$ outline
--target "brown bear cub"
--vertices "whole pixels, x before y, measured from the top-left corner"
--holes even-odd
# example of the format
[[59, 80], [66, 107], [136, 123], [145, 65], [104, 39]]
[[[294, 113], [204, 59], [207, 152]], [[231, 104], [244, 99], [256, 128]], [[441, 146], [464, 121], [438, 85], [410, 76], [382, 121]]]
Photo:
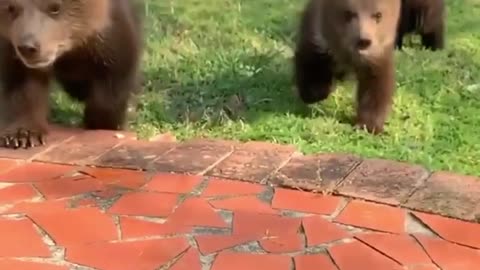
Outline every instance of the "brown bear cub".
[[383, 132], [384, 128], [384, 123], [391, 108], [395, 85], [394, 44], [400, 9], [400, 0], [311, 0], [306, 6], [301, 20], [299, 36], [294, 58], [295, 80], [299, 95], [303, 102], [310, 104], [326, 99], [334, 89], [336, 80], [342, 80], [344, 76], [352, 73], [356, 75], [357, 82], [357, 115], [355, 121], [356, 127], [366, 128], [368, 132], [375, 134]]
[[0, 145], [10, 148], [28, 148], [43, 144], [48, 133], [49, 90], [54, 79], [71, 96], [84, 103], [83, 125], [87, 129], [102, 129], [117, 130], [125, 128], [127, 108], [131, 95], [139, 90], [140, 68], [139, 68], [143, 46], [142, 41], [143, 18], [137, 10], [135, 0], [0, 0], [0, 79], [2, 108], [9, 124], [0, 136]]
[[444, 0], [401, 0], [401, 14], [397, 32], [396, 47], [401, 50], [403, 43], [403, 38], [406, 34], [413, 33], [418, 33], [421, 37], [421, 42], [424, 47], [433, 51], [444, 49], [445, 15], [445, 5]]

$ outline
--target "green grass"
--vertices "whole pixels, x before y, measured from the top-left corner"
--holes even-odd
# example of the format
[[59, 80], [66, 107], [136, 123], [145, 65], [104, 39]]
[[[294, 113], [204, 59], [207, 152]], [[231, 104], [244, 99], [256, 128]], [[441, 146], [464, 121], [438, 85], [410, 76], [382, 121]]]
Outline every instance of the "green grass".
[[[137, 116], [130, 126], [144, 136], [169, 130], [179, 138], [206, 137], [247, 140], [262, 140], [297, 145], [304, 153], [321, 152], [349, 152], [368, 157], [379, 157], [422, 164], [431, 169], [453, 170], [462, 173], [480, 175], [480, 170], [476, 170], [477, 159], [480, 155], [480, 31], [480, 0], [448, 1], [448, 28], [447, 49], [440, 52], [422, 51], [415, 42], [402, 52], [397, 52], [397, 90], [393, 112], [387, 123], [385, 135], [376, 137], [361, 131], [356, 131], [347, 123], [354, 114], [354, 84], [350, 82], [339, 85], [336, 92], [327, 101], [308, 107], [301, 104], [293, 93], [291, 57], [298, 16], [304, 2], [287, 0], [149, 0], [145, 8], [148, 18], [148, 32], [144, 68], [147, 78], [145, 92], [141, 98]], [[54, 97], [54, 121], [76, 123], [81, 117], [80, 106], [57, 92]]]

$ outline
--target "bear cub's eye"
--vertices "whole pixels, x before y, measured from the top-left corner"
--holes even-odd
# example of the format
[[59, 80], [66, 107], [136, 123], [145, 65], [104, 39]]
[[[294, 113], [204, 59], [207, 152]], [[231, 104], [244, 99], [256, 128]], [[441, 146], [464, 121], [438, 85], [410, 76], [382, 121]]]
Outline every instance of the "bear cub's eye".
[[16, 6], [12, 4], [9, 4], [6, 8], [7, 11], [9, 15], [14, 16], [16, 15], [18, 10]]
[[60, 12], [61, 8], [61, 4], [59, 3], [51, 3], [53, 4], [49, 4], [47, 8], [48, 13], [52, 15], [58, 15]]
[[346, 22], [350, 22], [352, 20], [356, 17], [356, 13], [346, 10], [348, 11], [344, 11], [344, 18]]
[[382, 14], [381, 12], [377, 12], [373, 14], [372, 16], [378, 23], [382, 18]]

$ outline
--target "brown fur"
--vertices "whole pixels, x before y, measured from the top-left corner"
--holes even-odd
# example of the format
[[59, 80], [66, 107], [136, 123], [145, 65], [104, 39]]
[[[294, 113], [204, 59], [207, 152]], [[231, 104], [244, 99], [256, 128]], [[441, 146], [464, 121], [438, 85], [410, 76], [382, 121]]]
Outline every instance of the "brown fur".
[[422, 44], [425, 48], [432, 50], [440, 50], [444, 48], [445, 16], [445, 5], [444, 0], [402, 0], [401, 15], [397, 32], [396, 48], [402, 49], [403, 41], [403, 37], [407, 34], [412, 33], [416, 33], [420, 35]]
[[47, 120], [49, 111], [48, 100], [51, 81], [55, 78], [66, 92], [85, 104], [83, 125], [88, 129], [123, 129], [125, 125], [126, 112], [131, 94], [139, 90], [140, 71], [139, 67], [142, 48], [142, 17], [135, 11], [134, 1], [140, 0], [0, 0], [0, 81], [2, 88], [1, 98], [9, 125], [2, 135], [4, 146], [13, 148], [33, 146], [44, 143], [44, 137], [48, 132]]
[[345, 75], [352, 73], [356, 75], [357, 83], [357, 116], [355, 122], [358, 127], [366, 128], [369, 132], [376, 133], [383, 132], [384, 124], [391, 107], [395, 86], [395, 69], [393, 55], [395, 36], [400, 10], [400, 0], [310, 0], [303, 13], [295, 56], [295, 80], [300, 98], [307, 104], [313, 103], [326, 99], [335, 87], [335, 81], [343, 79]]

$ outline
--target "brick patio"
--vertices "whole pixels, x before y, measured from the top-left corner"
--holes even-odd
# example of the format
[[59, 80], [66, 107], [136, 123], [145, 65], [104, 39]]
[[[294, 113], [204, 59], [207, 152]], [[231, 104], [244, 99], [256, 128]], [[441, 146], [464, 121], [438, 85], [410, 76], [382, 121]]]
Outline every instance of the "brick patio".
[[344, 154], [301, 155], [294, 147], [258, 142], [242, 142], [200, 139], [177, 143], [172, 136], [164, 135], [152, 141], [137, 140], [134, 134], [103, 131], [86, 131], [56, 127], [46, 146], [28, 150], [0, 150], [0, 269], [37, 270], [85, 269], [108, 270], [242, 270], [246, 269], [315, 270], [360, 270], [367, 269], [390, 270], [478, 270], [480, 262], [480, 179], [447, 172], [431, 172], [420, 166], [384, 160], [370, 159]]

